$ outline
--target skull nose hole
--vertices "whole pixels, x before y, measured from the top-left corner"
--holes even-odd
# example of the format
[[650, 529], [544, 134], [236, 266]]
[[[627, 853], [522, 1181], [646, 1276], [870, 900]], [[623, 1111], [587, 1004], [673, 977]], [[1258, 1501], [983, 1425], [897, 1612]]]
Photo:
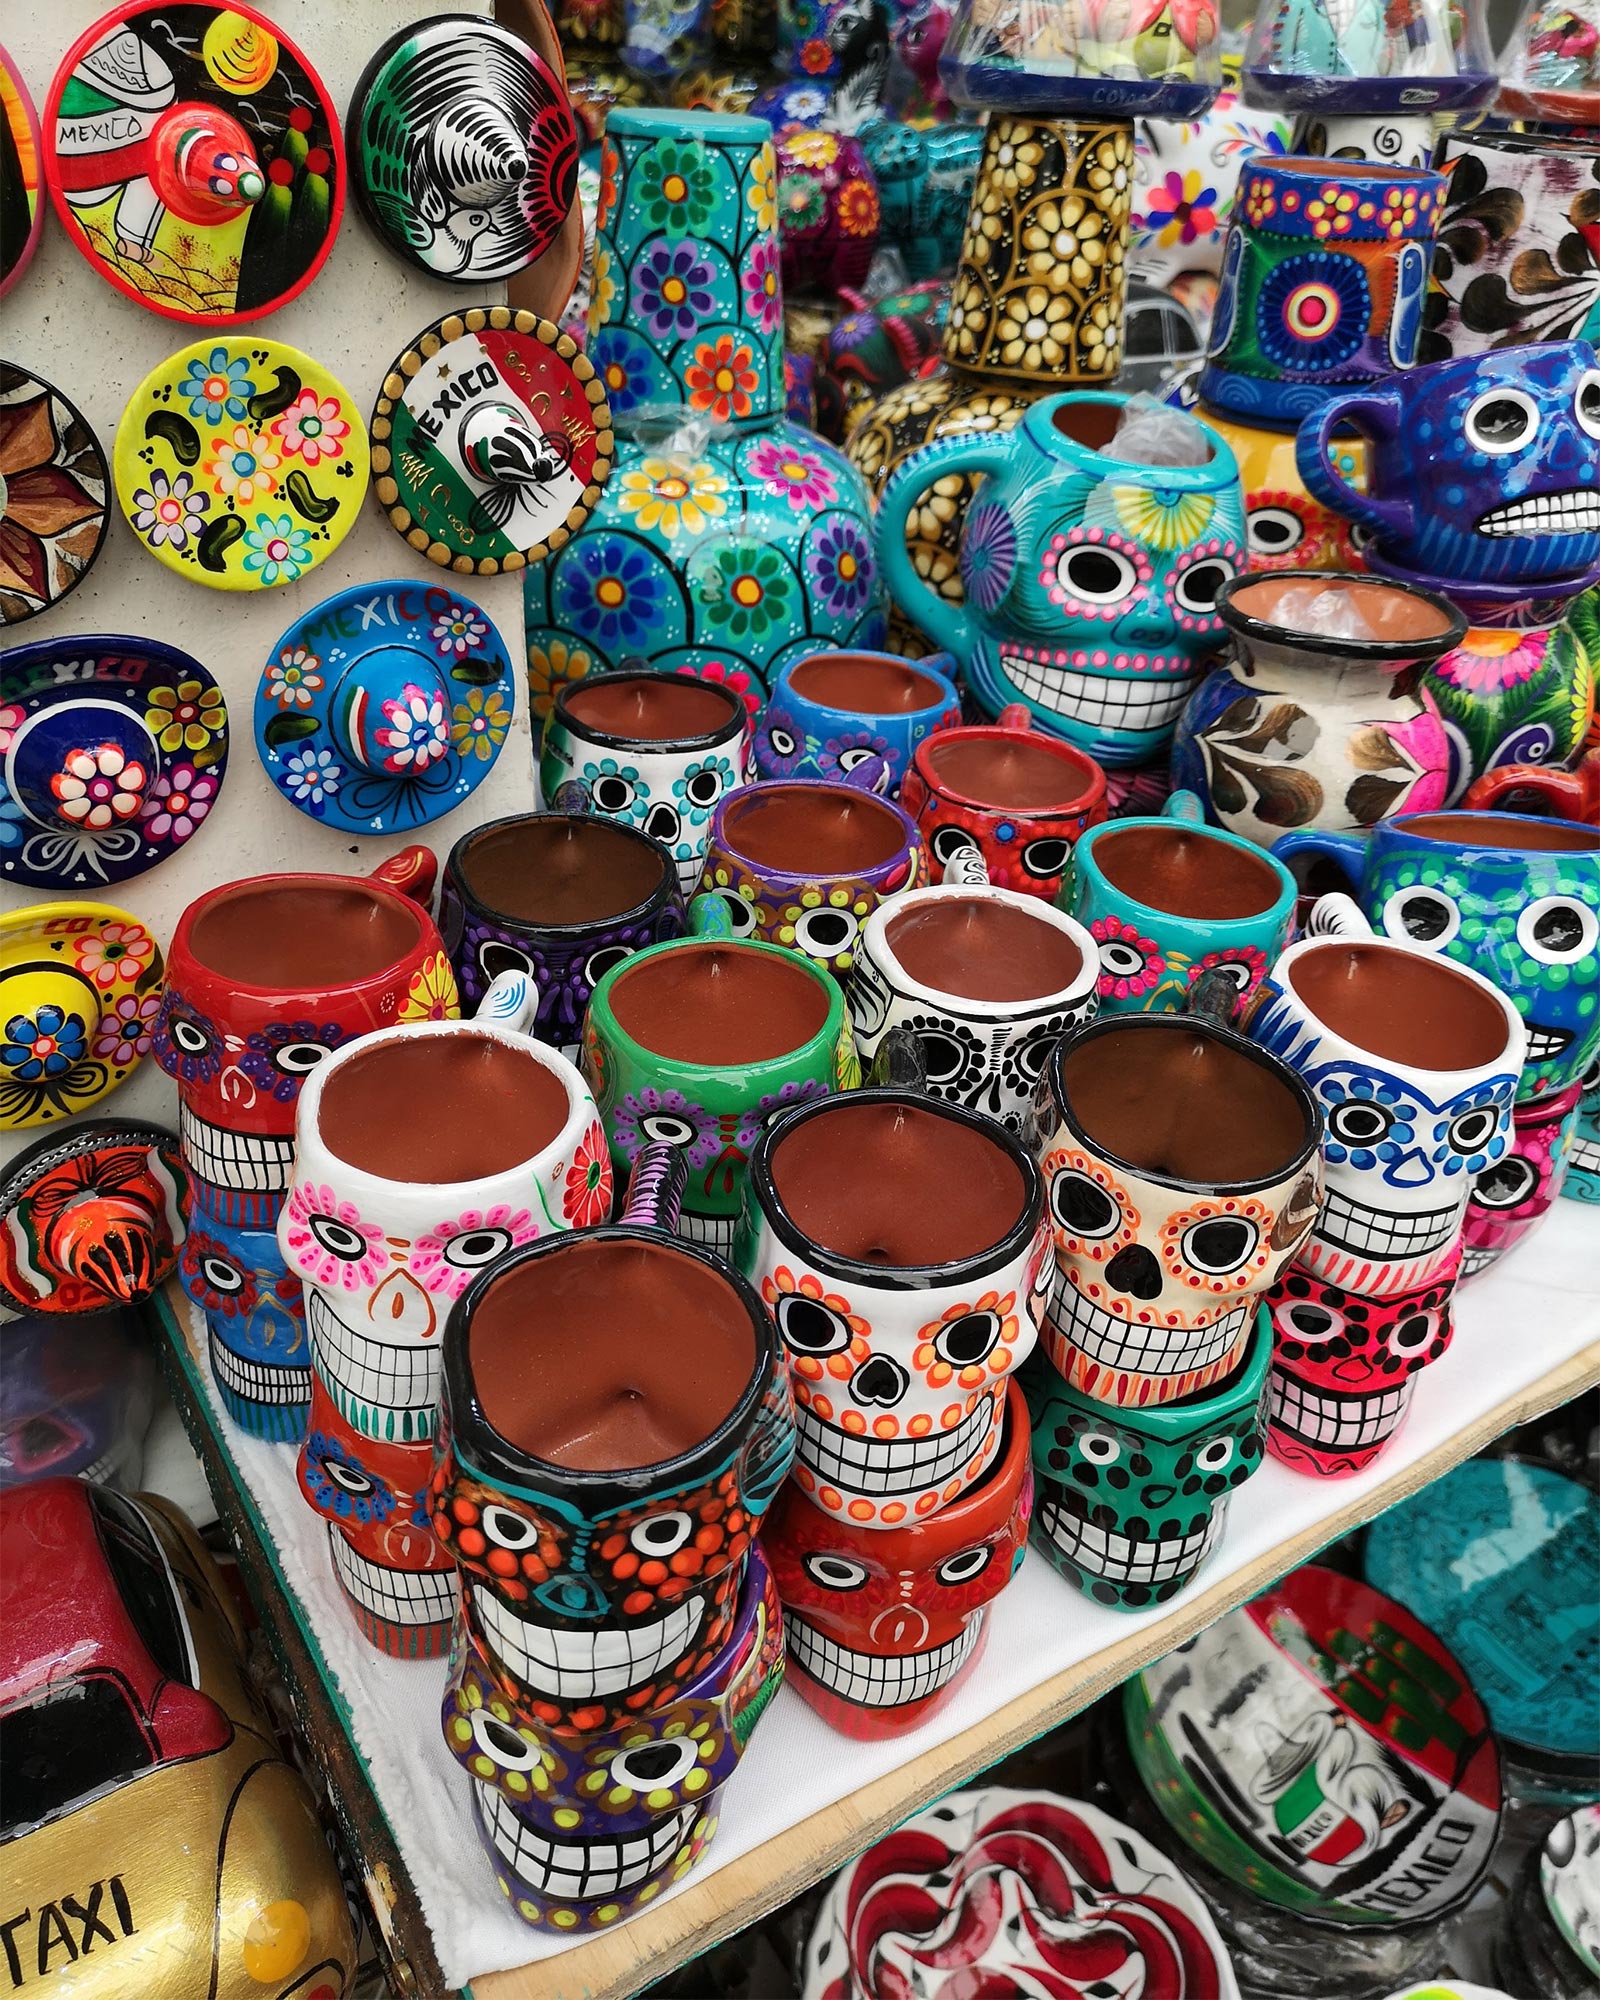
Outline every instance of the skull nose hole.
[[657, 803], [651, 809], [645, 821], [644, 831], [651, 837], [664, 841], [676, 839], [679, 829], [679, 817], [675, 809], [668, 805]]
[[850, 1386], [851, 1397], [858, 1403], [888, 1406], [898, 1403], [908, 1388], [908, 1377], [899, 1364], [884, 1356], [873, 1356], [856, 1371]]
[[1161, 1292], [1163, 1281], [1160, 1267], [1153, 1253], [1143, 1245], [1131, 1245], [1117, 1254], [1106, 1267], [1106, 1281], [1113, 1289], [1147, 1300], [1156, 1298]]

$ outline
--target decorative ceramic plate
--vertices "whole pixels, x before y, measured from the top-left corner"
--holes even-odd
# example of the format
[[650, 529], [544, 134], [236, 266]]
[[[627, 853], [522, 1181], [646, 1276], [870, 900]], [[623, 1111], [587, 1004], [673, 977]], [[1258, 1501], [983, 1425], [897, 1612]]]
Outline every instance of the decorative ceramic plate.
[[[76, 407], [47, 381], [8, 363], [0, 361], [0, 624], [18, 624], [61, 601], [87, 573], [101, 549], [107, 524], [110, 474], [99, 440]], [[0, 178], [0, 214], [8, 194]]]
[[116, 289], [168, 318], [214, 327], [241, 325], [288, 304], [313, 280], [332, 246], [344, 202], [343, 141], [331, 98], [303, 56], [266, 17], [247, 6], [141, 0], [104, 15], [71, 46], [51, 85], [44, 118], [45, 174], [58, 215], [75, 245]]
[[294, 583], [335, 549], [354, 523], [368, 485], [369, 459], [366, 429], [350, 393], [318, 363], [292, 346], [238, 335], [214, 336], [179, 351], [154, 369], [134, 393], [117, 428], [113, 464], [118, 499], [139, 541], [164, 565], [195, 582], [225, 590], [257, 590]]
[[139, 875], [187, 842], [211, 812], [225, 776], [229, 741], [224, 697], [208, 670], [190, 655], [156, 641], [118, 636], [49, 639], [7, 653], [0, 715], [0, 878], [55, 889], [95, 887]]
[[302, 812], [338, 828], [366, 835], [408, 832], [442, 816], [464, 801], [487, 776], [514, 720], [515, 682], [512, 664], [492, 619], [471, 600], [445, 586], [400, 579], [356, 585], [320, 603], [290, 625], [272, 650], [255, 701], [255, 735], [261, 762], [282, 795]]
[[430, 560], [466, 575], [521, 569], [559, 547], [588, 519], [612, 465], [611, 414], [594, 368], [569, 336], [533, 313], [498, 307], [449, 315], [421, 335], [395, 362], [376, 405], [372, 425], [376, 493], [395, 529]]
[[0, 297], [17, 281], [36, 250], [45, 217], [40, 185], [41, 134], [35, 106], [19, 69], [0, 46]]

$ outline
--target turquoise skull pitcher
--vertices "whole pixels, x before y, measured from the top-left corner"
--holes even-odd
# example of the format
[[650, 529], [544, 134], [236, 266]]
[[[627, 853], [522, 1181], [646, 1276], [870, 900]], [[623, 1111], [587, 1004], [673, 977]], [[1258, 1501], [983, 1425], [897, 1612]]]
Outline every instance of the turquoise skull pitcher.
[[[1216, 606], [1221, 585], [1246, 566], [1243, 500], [1237, 461], [1221, 435], [1197, 419], [1161, 407], [1136, 412], [1119, 439], [1117, 425], [1133, 399], [1113, 392], [1078, 392], [1044, 398], [1011, 433], [941, 438], [919, 450], [893, 475], [878, 504], [878, 550], [890, 589], [902, 612], [961, 662], [967, 685], [989, 716], [1022, 701], [1039, 724], [1112, 767], [1147, 763], [1165, 749], [1202, 666], [1225, 637]], [[946, 603], [917, 575], [905, 548], [905, 522], [929, 488], [956, 472], [986, 475], [965, 519], [960, 560], [966, 603]], [[1154, 433], [1193, 463], [1159, 464], [1133, 456]]]

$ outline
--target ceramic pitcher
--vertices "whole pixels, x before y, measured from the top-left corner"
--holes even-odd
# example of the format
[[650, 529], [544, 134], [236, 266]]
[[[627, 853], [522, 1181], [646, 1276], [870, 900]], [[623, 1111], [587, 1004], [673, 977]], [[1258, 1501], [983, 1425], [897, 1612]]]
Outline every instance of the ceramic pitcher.
[[[1238, 466], [1230, 448], [1208, 427], [1195, 423], [1198, 464], [1152, 465], [1118, 455], [1117, 425], [1130, 400], [1112, 392], [1083, 392], [1041, 399], [1010, 434], [944, 438], [924, 447], [891, 478], [878, 508], [879, 547], [890, 589], [904, 614], [957, 657], [979, 706], [991, 716], [1020, 701], [1046, 730], [1069, 739], [1107, 766], [1150, 762], [1168, 742], [1202, 657], [1223, 637], [1216, 604], [1223, 585], [1244, 567], [1245, 528]], [[906, 521], [927, 490], [953, 473], [984, 474], [988, 480], [967, 514], [960, 556], [966, 603], [953, 605], [925, 584], [905, 550]]]

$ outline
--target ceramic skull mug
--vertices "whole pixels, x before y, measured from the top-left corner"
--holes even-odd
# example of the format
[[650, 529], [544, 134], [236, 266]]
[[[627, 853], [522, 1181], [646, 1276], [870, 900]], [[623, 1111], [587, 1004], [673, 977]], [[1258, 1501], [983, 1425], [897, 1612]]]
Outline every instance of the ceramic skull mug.
[[1500, 1161], [1475, 1179], [1464, 1222], [1461, 1280], [1480, 1275], [1535, 1228], [1562, 1192], [1574, 1154], [1582, 1094], [1581, 1082], [1561, 1093], [1518, 1106], [1514, 1111], [1511, 1149]]
[[1024, 1557], [1033, 1492], [1026, 1404], [1015, 1380], [1008, 1386], [1004, 1441], [987, 1474], [952, 1503], [926, 1519], [893, 1528], [843, 1522], [820, 1510], [793, 1482], [785, 1488], [762, 1535], [783, 1606], [789, 1682], [831, 1726], [852, 1737], [872, 1739], [909, 1732], [939, 1712], [976, 1666], [987, 1636], [986, 1606], [1005, 1588]]
[[1001, 1446], [1006, 1381], [1036, 1344], [1049, 1247], [1037, 1168], [1018, 1139], [982, 1115], [905, 1090], [872, 1089], [801, 1105], [770, 1121], [755, 1148], [735, 1255], [775, 1318], [794, 1390], [798, 1436], [795, 1482], [822, 1511], [840, 1521], [891, 1528], [926, 1519], [980, 1480]]
[[445, 1319], [476, 1273], [523, 1244], [609, 1215], [612, 1177], [597, 1108], [579, 1074], [556, 1053], [515, 1030], [536, 1004], [520, 975], [507, 974], [475, 1021], [415, 1024], [369, 1038], [318, 1072], [301, 1098], [297, 1117], [295, 1171], [277, 1230], [285, 1262], [304, 1286], [314, 1383], [310, 1428], [298, 1458], [302, 1494], [327, 1521], [334, 1570], [362, 1630], [381, 1650], [428, 1657], [445, 1649], [455, 1600], [454, 1566], [429, 1529], [427, 1504]]
[[1309, 1237], [1321, 1196], [1320, 1119], [1311, 1093], [1291, 1069], [1226, 1028], [1190, 1014], [1098, 1020], [1057, 1045], [1038, 1089], [1037, 1131], [1057, 1266], [1042, 1336], [1046, 1354], [1067, 1383], [1096, 1401], [1127, 1408], [1177, 1402], [1234, 1375], [1244, 1361], [1259, 1299]]

